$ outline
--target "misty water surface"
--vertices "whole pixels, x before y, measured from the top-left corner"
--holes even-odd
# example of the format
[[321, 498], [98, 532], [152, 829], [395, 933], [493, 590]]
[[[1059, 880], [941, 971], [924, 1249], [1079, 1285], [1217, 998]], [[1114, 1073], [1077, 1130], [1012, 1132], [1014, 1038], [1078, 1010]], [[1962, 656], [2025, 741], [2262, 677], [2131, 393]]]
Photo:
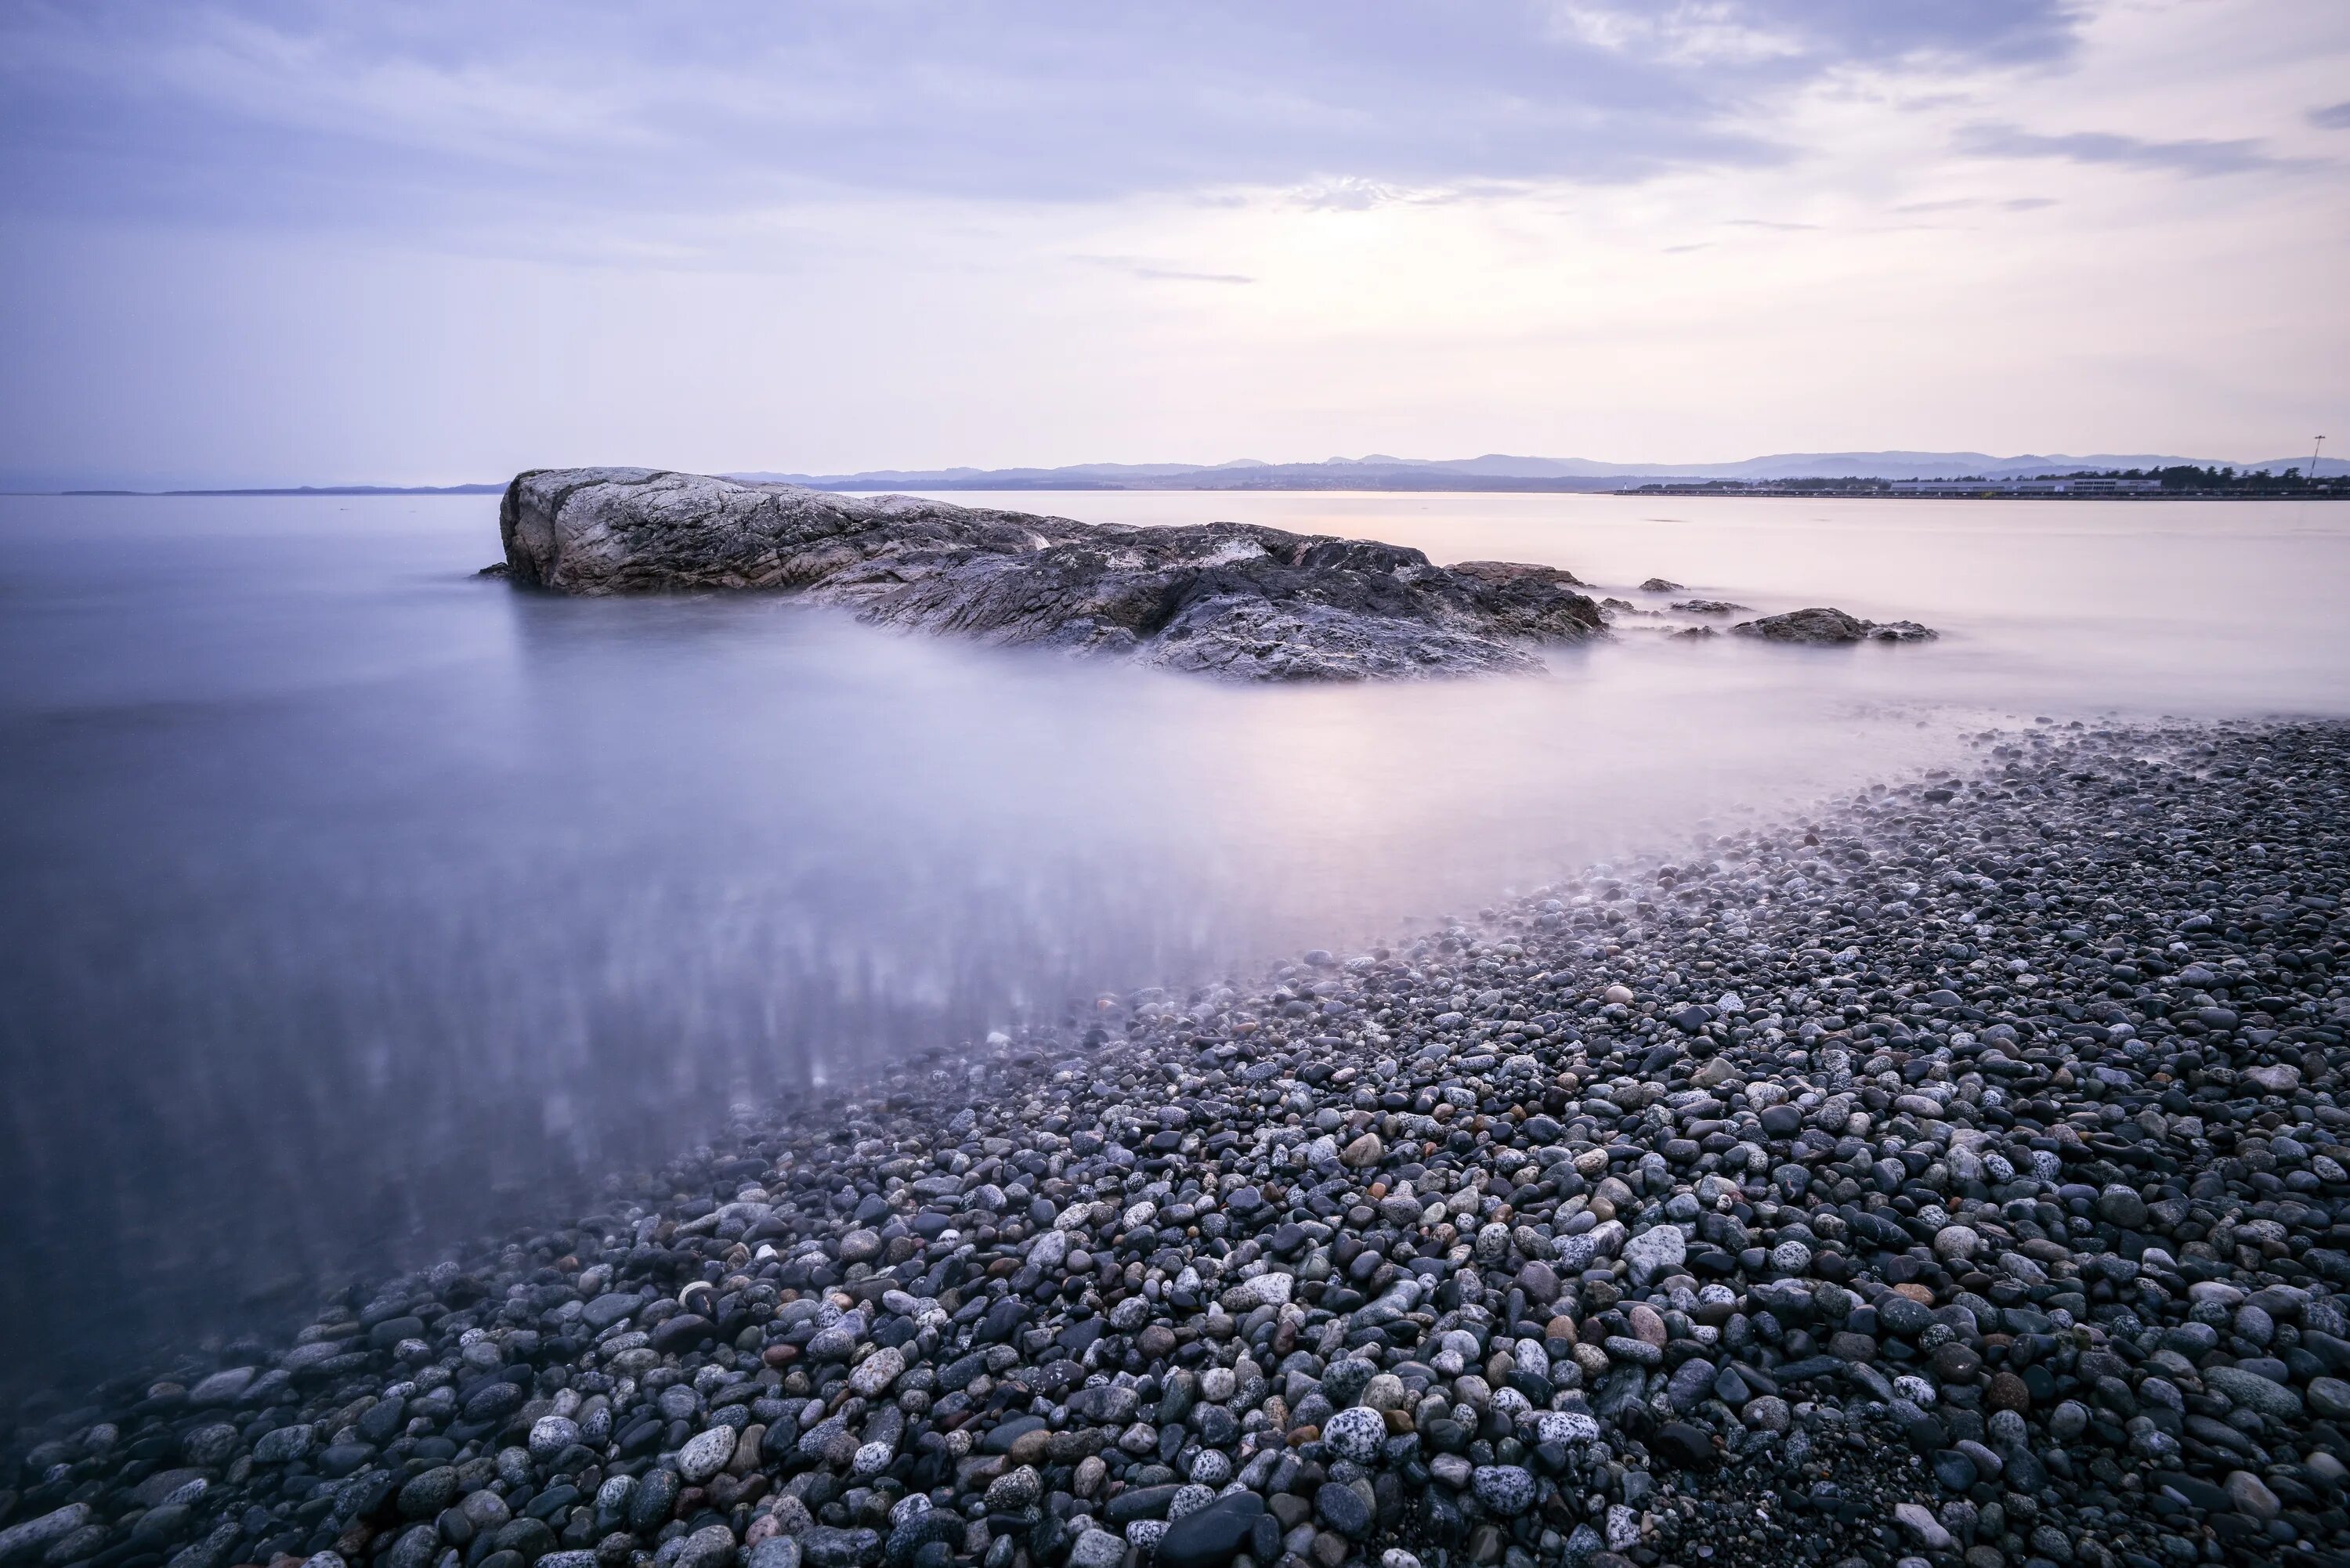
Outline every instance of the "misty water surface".
[[1822, 652], [1641, 634], [1559, 655], [1544, 676], [1431, 685], [1262, 691], [865, 630], [834, 613], [749, 596], [581, 603], [530, 596], [470, 575], [495, 555], [494, 498], [0, 500], [0, 1322], [14, 1385], [124, 1371], [160, 1345], [286, 1321], [325, 1282], [430, 1258], [490, 1225], [548, 1211], [696, 1139], [739, 1101], [1077, 1006], [1099, 990], [1188, 981], [1466, 913], [1580, 863], [1955, 759], [1961, 733], [2033, 715], [2344, 711], [2350, 698], [2338, 604], [2350, 576], [2350, 509], [2320, 504], [1730, 501], [1596, 496], [1067, 493], [951, 498], [1125, 523], [1236, 518], [1418, 545], [1436, 558], [1545, 560], [1617, 593], [1656, 573], [1766, 611], [1817, 603], [1943, 627], [1939, 644]]

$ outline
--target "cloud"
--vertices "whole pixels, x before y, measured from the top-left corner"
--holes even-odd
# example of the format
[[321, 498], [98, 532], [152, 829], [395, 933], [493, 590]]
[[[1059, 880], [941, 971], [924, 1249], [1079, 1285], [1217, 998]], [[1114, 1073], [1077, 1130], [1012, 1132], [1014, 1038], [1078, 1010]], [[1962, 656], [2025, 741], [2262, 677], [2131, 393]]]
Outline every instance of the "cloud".
[[1825, 226], [1816, 223], [1752, 219], [1735, 219], [1727, 221], [1731, 225], [1777, 231], [1817, 231]]
[[1087, 264], [1113, 269], [1140, 279], [1154, 281], [1195, 282], [1231, 285], [1251, 285], [1257, 281], [1253, 275], [1198, 270], [1129, 257], [1085, 255], [1074, 258]]
[[1362, 211], [1380, 206], [1402, 204], [1433, 204], [1459, 200], [1461, 192], [1440, 189], [1408, 189], [1351, 175], [1310, 182], [1287, 192], [1293, 203], [1315, 211]]
[[731, 0], [650, 8], [619, 0], [419, 0], [402, 6], [310, 6], [289, 0], [25, 0], [0, 10], [0, 213], [369, 229], [423, 238], [445, 230], [521, 229], [584, 214], [608, 222], [783, 212], [849, 193], [975, 202], [1096, 202], [1147, 194], [1322, 186], [1326, 204], [1377, 203], [1389, 192], [1447, 192], [1483, 182], [1630, 182], [1683, 170], [1772, 167], [1792, 151], [1754, 128], [1756, 102], [1858, 65], [2053, 63], [2074, 49], [2076, 23], [2064, 0], [1687, 0], [1657, 7], [1586, 0], [1512, 0], [1461, 10], [1401, 0], [1284, 8], [1233, 0], [1151, 8], [1011, 0], [983, 8], [816, 0], [789, 6]]
[[2307, 117], [2310, 123], [2322, 129], [2350, 130], [2350, 100], [2310, 110]]
[[2008, 212], [2030, 212], [2057, 205], [2055, 198], [2027, 196], [1995, 200], [1981, 198], [1956, 198], [1909, 202], [1898, 205], [1892, 211], [1906, 215], [1921, 215], [1979, 209], [1988, 207]]
[[1584, 44], [1619, 52], [1639, 47], [1676, 62], [1695, 65], [1747, 64], [1802, 55], [1803, 45], [1796, 36], [1741, 14], [1747, 8], [1730, 4], [1681, 4], [1658, 8], [1606, 4], [1598, 0], [1557, 0], [1553, 16], [1559, 33]]
[[2154, 140], [2113, 132], [2033, 133], [2007, 123], [1981, 123], [1963, 129], [1956, 140], [1956, 150], [1970, 156], [2002, 159], [2046, 159], [2171, 172], [2195, 178], [2307, 168], [2311, 161], [2272, 154], [2258, 139]]
[[1144, 279], [1239, 285], [1253, 284], [1256, 280], [1248, 275], [1198, 272], [1175, 269], [1136, 267], [1131, 270], [1134, 275]]
[[1875, 0], [1551, 0], [1542, 8], [1553, 36], [1589, 47], [1706, 68], [1790, 62], [1885, 65], [1927, 61], [1994, 64], [2048, 63], [2069, 57], [2076, 44], [2074, 7], [2059, 0], [1928, 0], [1890, 6]]

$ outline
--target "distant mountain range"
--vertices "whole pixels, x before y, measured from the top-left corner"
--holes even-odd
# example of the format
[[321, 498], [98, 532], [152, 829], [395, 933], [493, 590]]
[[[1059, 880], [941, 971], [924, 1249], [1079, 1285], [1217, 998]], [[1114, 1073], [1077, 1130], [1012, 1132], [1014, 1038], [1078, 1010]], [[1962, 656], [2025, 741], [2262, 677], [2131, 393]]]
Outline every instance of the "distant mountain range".
[[147, 491], [122, 489], [68, 489], [57, 493], [80, 496], [330, 496], [502, 494], [507, 487], [504, 482], [434, 486], [392, 486], [364, 484], [332, 486], [265, 487]]
[[[1220, 463], [1086, 463], [1047, 468], [884, 470], [827, 474], [738, 471], [726, 476], [752, 483], [785, 483], [837, 491], [1000, 491], [1163, 489], [1196, 490], [1617, 491], [1646, 483], [1711, 480], [1756, 482], [1798, 479], [2012, 479], [2087, 471], [2147, 469], [2186, 464], [2277, 472], [2310, 464], [2306, 456], [2241, 463], [2158, 454], [2028, 454], [2006, 457], [1970, 452], [1886, 452], [1783, 453], [1719, 463], [1634, 463], [1495, 454], [1456, 460], [1419, 460], [1377, 454], [1299, 464], [1239, 460]], [[68, 490], [67, 494], [110, 494], [338, 496], [499, 493], [504, 481], [442, 486], [351, 485], [165, 490]]]
[[[1721, 463], [1633, 463], [1494, 454], [1459, 460], [1418, 460], [1378, 454], [1307, 463], [1272, 463], [1248, 459], [1213, 464], [1086, 463], [1050, 468], [887, 470], [842, 474], [738, 472], [729, 477], [758, 483], [787, 483], [834, 490], [933, 490], [1166, 489], [1227, 490], [1523, 490], [1612, 491], [1651, 482], [1701, 480], [2015, 478], [2071, 472], [2158, 468], [2181, 464], [2227, 466], [2224, 462], [2155, 454], [2027, 454], [2002, 458], [1983, 452], [1893, 452], [1784, 453]], [[2309, 462], [2302, 457], [2232, 466], [2277, 472]]]

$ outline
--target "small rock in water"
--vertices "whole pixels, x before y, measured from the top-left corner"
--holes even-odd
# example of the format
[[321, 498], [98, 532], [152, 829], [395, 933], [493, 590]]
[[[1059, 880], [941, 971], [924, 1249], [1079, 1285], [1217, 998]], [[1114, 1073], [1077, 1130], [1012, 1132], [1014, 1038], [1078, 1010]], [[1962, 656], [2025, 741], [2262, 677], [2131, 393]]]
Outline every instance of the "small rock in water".
[[1731, 628], [1733, 633], [1775, 641], [1808, 644], [1848, 644], [1867, 640], [1904, 642], [1932, 640], [1939, 633], [1913, 621], [1878, 623], [1862, 619], [1833, 607], [1814, 607], [1739, 623]]

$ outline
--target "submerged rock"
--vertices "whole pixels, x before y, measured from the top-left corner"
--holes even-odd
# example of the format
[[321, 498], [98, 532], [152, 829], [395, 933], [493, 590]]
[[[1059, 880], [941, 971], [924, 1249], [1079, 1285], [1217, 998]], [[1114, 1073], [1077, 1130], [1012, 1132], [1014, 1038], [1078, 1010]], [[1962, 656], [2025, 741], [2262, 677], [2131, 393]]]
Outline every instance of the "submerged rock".
[[853, 609], [869, 622], [1137, 659], [1161, 667], [1247, 680], [1386, 679], [1536, 669], [1535, 645], [1579, 641], [1602, 633], [1601, 612], [1572, 574], [1548, 566], [1488, 562], [1436, 566], [1418, 549], [1227, 523], [1166, 528], [1097, 524], [897, 496], [863, 497], [644, 469], [583, 469], [525, 472], [509, 485], [500, 514], [508, 575], [516, 584], [579, 595], [707, 589], [780, 589]]

